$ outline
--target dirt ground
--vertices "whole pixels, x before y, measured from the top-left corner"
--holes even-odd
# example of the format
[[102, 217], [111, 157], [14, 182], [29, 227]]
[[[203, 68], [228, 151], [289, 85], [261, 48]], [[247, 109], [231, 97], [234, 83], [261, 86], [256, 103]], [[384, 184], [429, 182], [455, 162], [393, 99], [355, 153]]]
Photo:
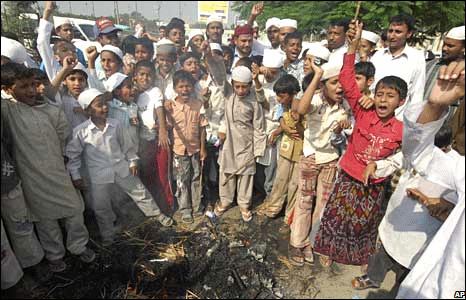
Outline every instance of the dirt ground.
[[123, 223], [122, 230], [116, 243], [106, 249], [98, 242], [97, 229], [92, 216], [87, 214], [86, 218], [91, 237], [89, 246], [97, 252], [97, 258], [92, 264], [85, 264], [69, 254], [64, 258], [69, 266], [67, 270], [53, 276], [47, 283], [40, 284], [26, 273], [14, 295], [2, 293], [2, 297], [12, 297], [34, 299], [100, 298], [151, 299], [211, 299], [234, 298], [252, 299], [311, 298], [329, 299], [360, 298], [390, 299], [396, 297], [396, 291], [392, 290], [395, 280], [394, 272], [389, 272], [380, 289], [357, 291], [351, 287], [351, 278], [362, 274], [360, 266], [350, 266], [334, 263], [329, 270], [321, 267], [316, 256], [314, 264], [300, 267], [292, 266], [287, 259], [289, 231], [282, 230], [283, 216], [273, 219], [262, 218], [254, 215], [253, 220], [247, 223], [243, 222], [240, 216], [239, 209], [236, 205], [227, 211], [221, 218], [213, 222], [205, 216], [196, 218], [193, 224], [187, 225], [179, 222], [179, 216], [175, 214], [174, 218], [177, 224], [169, 228], [164, 228], [154, 221], [148, 221], [138, 210], [132, 215], [121, 216]]

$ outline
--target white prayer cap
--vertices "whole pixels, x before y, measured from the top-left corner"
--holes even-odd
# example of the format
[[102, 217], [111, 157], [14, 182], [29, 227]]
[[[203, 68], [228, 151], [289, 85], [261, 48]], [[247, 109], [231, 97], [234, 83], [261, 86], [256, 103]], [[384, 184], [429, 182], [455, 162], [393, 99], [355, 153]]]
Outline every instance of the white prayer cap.
[[7, 57], [13, 62], [21, 64], [23, 64], [27, 61], [28, 55], [26, 50], [24, 46], [19, 42], [2, 36], [1, 39], [1, 55]]
[[266, 23], [265, 27], [266, 31], [272, 26], [275, 26], [279, 28], [280, 26], [280, 19], [275, 17], [271, 18], [266, 21]]
[[322, 81], [326, 80], [335, 76], [338, 76], [342, 67], [342, 63], [337, 63], [334, 61], [332, 62], [326, 63], [322, 65], [323, 73], [321, 80]]
[[101, 52], [104, 51], [109, 51], [115, 54], [116, 55], [123, 61], [123, 53], [121, 49], [112, 45], [106, 45], [102, 47]]
[[217, 50], [223, 53], [223, 50], [220, 44], [218, 43], [210, 43], [211, 52], [212, 51]]
[[57, 18], [55, 19], [54, 17], [54, 28], [56, 29], [60, 26], [65, 24], [69, 24], [72, 25], [72, 23], [70, 19], [66, 18]]
[[217, 22], [222, 23], [223, 21], [220, 15], [216, 14], [213, 14], [209, 16], [207, 20], [207, 25], [213, 22]]
[[98, 96], [103, 95], [103, 93], [98, 90], [94, 88], [90, 88], [85, 90], [80, 94], [78, 98], [78, 102], [84, 110], [88, 107], [91, 102]]
[[320, 44], [325, 47], [328, 45], [328, 41], [329, 40], [325, 39], [321, 41], [320, 40]]
[[363, 30], [361, 35], [361, 39], [362, 38], [369, 41], [370, 42], [374, 43], [372, 44], [377, 44], [379, 42], [380, 38], [380, 36], [373, 32], [369, 31]]
[[89, 76], [88, 71], [86, 67], [80, 62], [78, 62], [74, 68], [72, 69], [74, 70], [78, 70], [83, 72], [86, 77], [86, 80]]
[[238, 82], [246, 83], [250, 83], [252, 80], [252, 73], [247, 67], [243, 66], [239, 66], [232, 69], [231, 79]]
[[452, 29], [447, 33], [446, 38], [449, 38], [457, 40], [465, 40], [465, 27], [464, 25], [462, 26], [452, 28]]
[[192, 39], [194, 36], [199, 35], [204, 36], [204, 34], [202, 30], [198, 29], [195, 29], [191, 30], [189, 35], [189, 39], [188, 41]]
[[110, 76], [104, 84], [105, 88], [106, 91], [111, 92], [117, 88], [128, 76], [122, 73], [118, 72]]
[[263, 66], [270, 68], [279, 68], [283, 66], [284, 64], [285, 57], [278, 51], [280, 50], [272, 49], [264, 49], [263, 61], [262, 62]]
[[283, 19], [281, 20], [280, 21], [280, 26], [278, 27], [292, 27], [296, 29], [297, 29], [297, 21], [293, 19]]
[[257, 22], [255, 20], [253, 23], [253, 26], [251, 27], [256, 28], [257, 27], [258, 29], [259, 26]]
[[306, 55], [310, 55], [329, 61], [330, 53], [330, 51], [319, 42], [315, 42], [310, 44], [307, 52]]

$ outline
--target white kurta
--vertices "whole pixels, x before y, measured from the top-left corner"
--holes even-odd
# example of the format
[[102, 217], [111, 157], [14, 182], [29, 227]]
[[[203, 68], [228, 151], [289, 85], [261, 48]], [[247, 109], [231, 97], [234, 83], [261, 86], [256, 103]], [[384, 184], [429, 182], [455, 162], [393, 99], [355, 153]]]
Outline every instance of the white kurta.
[[[438, 231], [422, 255], [402, 283], [396, 298], [428, 298], [432, 299], [447, 298], [453, 298], [455, 291], [465, 291], [465, 177], [464, 156], [459, 163], [455, 165], [447, 164], [436, 165], [436, 172], [442, 175], [442, 183], [446, 186], [457, 191], [458, 195], [458, 203]], [[406, 110], [404, 116], [403, 152], [406, 159], [418, 172], [425, 173], [432, 165], [434, 138], [435, 134], [444, 122], [446, 114], [440, 120], [426, 124], [417, 124], [416, 121], [423, 105], [421, 104], [409, 106]]]
[[14, 152], [18, 168], [18, 173], [22, 181], [22, 186], [26, 201], [33, 214], [39, 218], [53, 220], [72, 216], [84, 212], [84, 203], [78, 197], [64, 163], [64, 149], [65, 143], [71, 132], [69, 123], [63, 110], [48, 104], [44, 104], [36, 106], [30, 106], [23, 103], [4, 99], [2, 92], [1, 113], [10, 126], [14, 141]]

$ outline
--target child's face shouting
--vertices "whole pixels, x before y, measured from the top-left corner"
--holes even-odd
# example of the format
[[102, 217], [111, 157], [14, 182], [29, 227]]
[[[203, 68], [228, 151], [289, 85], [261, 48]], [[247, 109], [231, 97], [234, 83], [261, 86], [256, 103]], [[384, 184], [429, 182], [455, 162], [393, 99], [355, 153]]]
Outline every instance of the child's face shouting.
[[183, 102], [185, 102], [189, 101], [191, 94], [193, 90], [193, 84], [186, 80], [181, 80], [176, 84], [175, 88], [175, 92], [178, 94], [178, 98]]
[[89, 105], [88, 110], [92, 119], [99, 119], [103, 120], [107, 118], [109, 110], [107, 104], [103, 95], [100, 95], [95, 98]]

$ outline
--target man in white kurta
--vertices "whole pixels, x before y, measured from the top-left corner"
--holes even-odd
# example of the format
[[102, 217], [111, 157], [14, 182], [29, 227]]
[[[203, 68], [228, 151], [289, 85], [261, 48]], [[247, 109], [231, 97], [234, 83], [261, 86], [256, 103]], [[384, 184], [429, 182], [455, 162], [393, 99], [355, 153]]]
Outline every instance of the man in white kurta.
[[[450, 98], [456, 101], [458, 95], [452, 96], [452, 86], [464, 96], [464, 74], [462, 78], [462, 86], [449, 85], [450, 89], [445, 88], [439, 93], [438, 88], [434, 87], [438, 97], [432, 97], [435, 93], [433, 92], [427, 104], [409, 106], [404, 114], [403, 153], [408, 163], [420, 173], [425, 173], [429, 169], [435, 167], [438, 173], [443, 175], [438, 177], [443, 185], [456, 191], [458, 196], [457, 204], [421, 256], [401, 285], [396, 298], [430, 298], [435, 299], [455, 297], [455, 291], [465, 291], [465, 179], [464, 155], [457, 164], [438, 164], [434, 162], [434, 153], [433, 148], [435, 134], [444, 122], [447, 115], [445, 110], [440, 118], [428, 114], [434, 106], [441, 113], [441, 107], [448, 107]], [[443, 104], [430, 105], [439, 102]]]
[[[266, 146], [265, 123], [261, 106], [256, 99], [255, 93], [251, 89], [248, 95], [241, 97], [234, 93], [225, 99], [225, 106], [224, 125], [218, 131], [225, 134], [225, 140], [218, 160], [220, 167], [219, 190], [220, 202], [215, 210], [215, 214], [219, 215], [224, 212], [233, 201], [236, 189], [237, 191], [237, 201], [245, 221], [250, 221], [250, 208], [252, 197], [253, 180], [256, 169], [255, 158], [263, 155]], [[232, 80], [244, 83], [251, 83], [252, 79], [252, 75], [248, 68], [241, 66], [233, 69], [232, 76]]]

